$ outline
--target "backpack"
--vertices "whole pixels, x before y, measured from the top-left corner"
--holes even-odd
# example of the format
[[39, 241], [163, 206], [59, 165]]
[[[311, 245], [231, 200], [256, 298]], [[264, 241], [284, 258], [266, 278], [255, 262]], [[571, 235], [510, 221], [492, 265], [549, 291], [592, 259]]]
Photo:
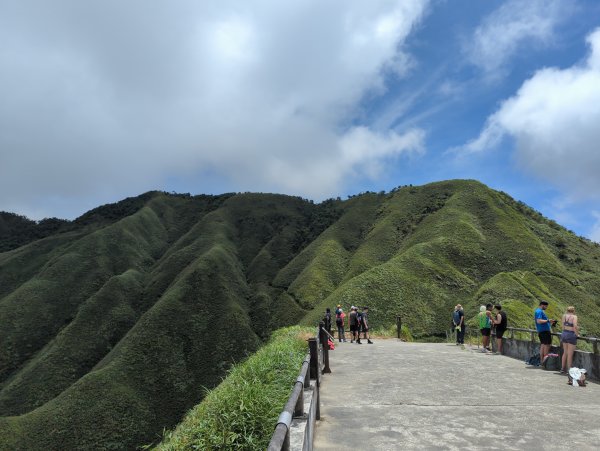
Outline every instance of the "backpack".
[[453, 321], [455, 325], [459, 325], [460, 323], [460, 312], [459, 310], [455, 310], [453, 314]]
[[336, 315], [336, 325], [339, 327], [343, 326], [343, 320], [341, 316], [341, 314], [337, 314], [339, 315]]
[[536, 353], [534, 353], [526, 360], [526, 364], [534, 366], [540, 366], [541, 362], [540, 359], [540, 355]]

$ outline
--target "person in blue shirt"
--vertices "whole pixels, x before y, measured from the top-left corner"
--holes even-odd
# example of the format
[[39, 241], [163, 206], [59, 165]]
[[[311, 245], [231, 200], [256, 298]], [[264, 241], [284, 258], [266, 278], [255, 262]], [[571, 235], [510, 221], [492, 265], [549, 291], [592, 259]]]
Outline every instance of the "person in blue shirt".
[[534, 316], [536, 327], [540, 341], [540, 362], [544, 362], [546, 356], [550, 350], [552, 341], [551, 328], [556, 322], [556, 320], [549, 320], [544, 311], [548, 308], [548, 301], [542, 300], [535, 312]]

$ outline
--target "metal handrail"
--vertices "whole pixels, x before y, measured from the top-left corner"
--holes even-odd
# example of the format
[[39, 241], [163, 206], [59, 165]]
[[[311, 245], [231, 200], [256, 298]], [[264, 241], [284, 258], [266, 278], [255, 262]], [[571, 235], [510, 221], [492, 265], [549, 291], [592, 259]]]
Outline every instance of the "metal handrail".
[[[536, 329], [521, 328], [513, 327], [507, 327], [506, 331], [518, 332], [533, 333], [537, 333]], [[584, 341], [591, 343], [600, 342], [600, 338], [595, 337], [583, 336], [577, 336], [577, 340], [581, 340]], [[555, 336], [559, 336], [562, 334], [559, 332], [555, 332], [551, 331], [551, 335]]]
[[316, 336], [308, 340], [309, 342], [309, 352], [304, 360], [298, 377], [283, 410], [280, 415], [270, 442], [268, 446], [268, 451], [286, 451], [290, 449], [290, 429], [293, 418], [304, 416], [304, 389], [309, 388], [310, 384], [311, 374], [316, 380], [315, 388], [316, 392], [316, 420], [320, 419], [320, 396], [319, 392], [320, 380], [320, 373], [330, 373], [329, 364], [327, 341], [328, 334], [322, 322], [316, 330]]

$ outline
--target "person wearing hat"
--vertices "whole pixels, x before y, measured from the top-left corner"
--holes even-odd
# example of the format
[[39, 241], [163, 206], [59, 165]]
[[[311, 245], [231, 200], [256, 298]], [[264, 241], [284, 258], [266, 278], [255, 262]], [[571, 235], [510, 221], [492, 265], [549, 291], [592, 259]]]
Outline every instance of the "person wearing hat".
[[549, 320], [544, 311], [548, 308], [548, 301], [542, 300], [539, 305], [534, 314], [534, 318], [539, 339], [540, 339], [540, 362], [543, 362], [550, 350], [552, 342], [551, 328], [556, 322], [556, 320]]
[[346, 316], [341, 307], [341, 305], [338, 305], [335, 312], [336, 314], [336, 324], [338, 331], [338, 336], [339, 342], [346, 342], [345, 336], [344, 325], [345, 316]]

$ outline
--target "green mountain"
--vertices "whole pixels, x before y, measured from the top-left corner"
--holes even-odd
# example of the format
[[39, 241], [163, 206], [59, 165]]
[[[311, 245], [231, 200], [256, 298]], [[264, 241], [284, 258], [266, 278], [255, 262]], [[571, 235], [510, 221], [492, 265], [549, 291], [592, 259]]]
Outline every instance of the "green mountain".
[[585, 333], [600, 334], [600, 246], [570, 232], [507, 195], [473, 181], [447, 181], [419, 187], [401, 187], [389, 193], [366, 193], [344, 200], [329, 200], [318, 205], [296, 197], [267, 194], [226, 194], [218, 196], [191, 196], [152, 192], [93, 210], [72, 222], [55, 220], [34, 232], [23, 233], [16, 220], [35, 231], [38, 224], [3, 212], [0, 220], [0, 324], [0, 449], [130, 449], [159, 440], [164, 428], [172, 428], [225, 374], [230, 365], [256, 351], [275, 328], [298, 323], [314, 324], [327, 306], [369, 305], [372, 325], [390, 327], [398, 313], [415, 337], [444, 333], [454, 304], [463, 303], [468, 317], [474, 318], [481, 303], [502, 301], [512, 326], [532, 327], [531, 313], [539, 298], [550, 300], [549, 313], [557, 318], [566, 306], [575, 304]]

